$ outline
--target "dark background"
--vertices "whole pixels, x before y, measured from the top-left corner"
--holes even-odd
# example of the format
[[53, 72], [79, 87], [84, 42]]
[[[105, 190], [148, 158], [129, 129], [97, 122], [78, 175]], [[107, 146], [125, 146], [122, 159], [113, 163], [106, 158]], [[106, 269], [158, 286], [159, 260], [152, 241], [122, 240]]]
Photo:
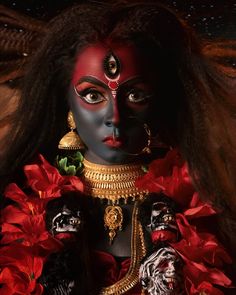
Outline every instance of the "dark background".
[[[186, 20], [200, 33], [208, 38], [232, 38], [236, 39], [236, 1], [230, 0], [160, 0], [160, 2], [164, 3], [181, 13]], [[74, 3], [79, 2], [79, 0], [59, 0], [55, 1], [45, 0], [0, 0], [0, 4], [4, 5], [15, 10], [23, 12], [25, 14], [41, 19], [47, 20], [57, 14], [63, 9]], [[96, 2], [102, 2], [102, 0], [98, 1]]]

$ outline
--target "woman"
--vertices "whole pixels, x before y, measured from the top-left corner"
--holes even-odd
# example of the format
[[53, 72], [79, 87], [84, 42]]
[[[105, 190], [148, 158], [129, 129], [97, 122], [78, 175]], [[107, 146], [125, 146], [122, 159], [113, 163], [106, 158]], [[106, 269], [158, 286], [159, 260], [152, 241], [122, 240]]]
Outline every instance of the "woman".
[[[221, 223], [230, 222], [223, 234], [228, 234], [234, 224], [230, 215], [234, 209], [233, 192], [234, 168], [231, 162], [235, 157], [234, 140], [229, 132], [234, 124], [232, 114], [235, 106], [221, 84], [225, 82], [210, 62], [203, 56], [202, 49], [187, 26], [169, 10], [159, 4], [138, 2], [131, 4], [91, 4], [75, 6], [54, 20], [48, 33], [29, 67], [21, 100], [14, 119], [15, 123], [7, 142], [9, 148], [1, 163], [1, 171], [6, 183], [13, 178], [17, 184], [10, 184], [3, 194], [12, 201], [2, 212], [3, 226], [1, 271], [2, 294], [22, 293], [28, 294], [70, 294], [140, 294], [144, 292], [151, 294], [226, 294], [226, 288], [233, 286], [225, 264], [231, 264], [230, 257], [218, 241], [212, 230], [203, 225], [217, 221], [217, 208], [222, 210]], [[39, 152], [52, 162], [57, 153], [57, 144], [67, 128], [68, 110], [72, 111], [77, 131], [85, 146], [82, 176], [62, 176], [41, 156], [36, 156]], [[75, 148], [73, 140], [68, 147], [68, 137], [60, 141], [59, 147], [64, 149]], [[212, 200], [213, 204], [203, 202], [194, 190], [188, 174], [189, 168], [192, 180], [202, 199]], [[65, 159], [58, 160], [60, 170], [70, 170]], [[75, 136], [73, 121], [69, 115], [70, 136]], [[144, 166], [148, 164], [150, 168], [145, 175]], [[73, 172], [80, 171], [76, 166]], [[23, 168], [24, 174], [18, 172]], [[180, 151], [182, 159], [176, 149]]]

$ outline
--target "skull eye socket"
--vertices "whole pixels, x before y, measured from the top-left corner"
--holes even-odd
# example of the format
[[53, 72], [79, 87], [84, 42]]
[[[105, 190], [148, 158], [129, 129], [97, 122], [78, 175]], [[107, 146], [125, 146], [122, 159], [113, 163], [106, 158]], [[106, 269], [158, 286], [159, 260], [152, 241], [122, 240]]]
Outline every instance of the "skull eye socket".
[[158, 266], [160, 268], [167, 268], [169, 264], [170, 263], [166, 260], [164, 260], [160, 262]]

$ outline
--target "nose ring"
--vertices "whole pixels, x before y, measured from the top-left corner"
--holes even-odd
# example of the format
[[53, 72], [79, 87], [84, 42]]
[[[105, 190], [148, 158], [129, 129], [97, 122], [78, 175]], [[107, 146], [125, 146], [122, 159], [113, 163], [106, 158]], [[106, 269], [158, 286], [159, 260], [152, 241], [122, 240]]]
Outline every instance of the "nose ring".
[[115, 140], [118, 136], [119, 138], [119, 130], [117, 128], [113, 128], [112, 135], [113, 140]]

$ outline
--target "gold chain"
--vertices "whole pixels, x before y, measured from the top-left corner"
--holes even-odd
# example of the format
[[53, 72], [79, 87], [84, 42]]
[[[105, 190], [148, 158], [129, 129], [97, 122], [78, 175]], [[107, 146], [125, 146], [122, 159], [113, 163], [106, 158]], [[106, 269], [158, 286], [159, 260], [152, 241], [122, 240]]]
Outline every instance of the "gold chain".
[[135, 185], [135, 181], [144, 174], [141, 164], [113, 165], [101, 165], [92, 163], [84, 159], [84, 168], [82, 178], [82, 180], [85, 186], [85, 193], [93, 197], [108, 201], [108, 205], [105, 210], [104, 219], [104, 224], [109, 230], [110, 243], [112, 243], [118, 229], [122, 230], [123, 215], [122, 208], [118, 205], [121, 200], [126, 204], [129, 198], [135, 201], [132, 216], [131, 256], [131, 263], [128, 271], [124, 278], [111, 286], [103, 288], [100, 294], [103, 295], [117, 295], [124, 294], [135, 286], [139, 280], [139, 272], [140, 262], [146, 254], [146, 251], [143, 234], [142, 227], [138, 219], [138, 205], [139, 201], [144, 199], [148, 195], [148, 190], [139, 190]]
[[142, 227], [138, 219], [138, 202], [135, 202], [132, 217], [132, 228], [131, 251], [131, 262], [130, 267], [125, 277], [116, 283], [108, 287], [102, 289], [99, 295], [117, 295], [124, 294], [131, 289], [138, 283], [139, 279], [139, 271], [140, 263], [143, 258], [146, 254], [146, 250], [144, 242]]

